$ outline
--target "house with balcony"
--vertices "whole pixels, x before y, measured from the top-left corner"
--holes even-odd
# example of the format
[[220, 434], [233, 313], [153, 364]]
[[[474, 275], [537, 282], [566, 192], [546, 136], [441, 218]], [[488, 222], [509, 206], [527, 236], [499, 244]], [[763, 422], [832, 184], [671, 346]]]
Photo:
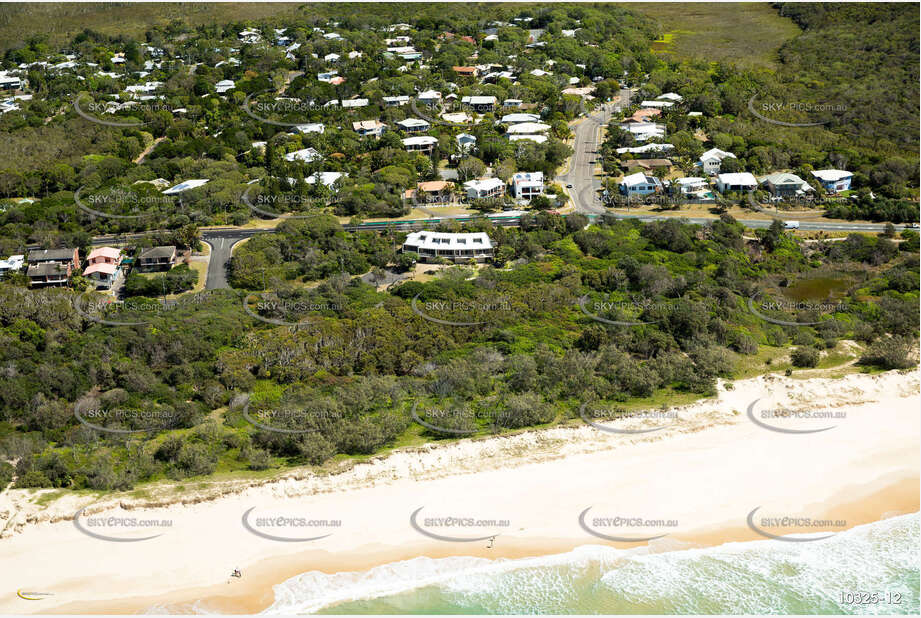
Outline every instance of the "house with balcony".
[[95, 284], [97, 289], [109, 289], [117, 283], [122, 274], [122, 255], [119, 249], [111, 247], [99, 247], [90, 252], [87, 258], [87, 265], [82, 275], [92, 280]]
[[476, 179], [468, 181], [463, 184], [467, 200], [485, 199], [501, 197], [505, 192], [506, 185], [500, 178], [486, 178], [484, 179]]
[[724, 159], [731, 158], [736, 159], [735, 155], [729, 152], [714, 148], [707, 151], [701, 155], [695, 165], [701, 168], [702, 172], [708, 175], [714, 175], [719, 173], [721, 164]]
[[818, 170], [810, 172], [819, 182], [826, 191], [833, 194], [849, 190], [851, 186], [851, 182], [853, 177], [853, 173], [843, 170], [830, 169]]
[[44, 263], [33, 264], [28, 267], [27, 273], [30, 283], [30, 287], [66, 286], [70, 281], [73, 271], [72, 266], [70, 262], [63, 263], [57, 262], [42, 262]]
[[654, 176], [646, 174], [642, 172], [638, 172], [624, 177], [619, 184], [620, 192], [627, 197], [635, 197], [644, 196], [657, 193], [662, 191], [663, 187], [661, 180]]
[[145, 271], [169, 270], [175, 265], [177, 258], [177, 251], [175, 246], [158, 246], [142, 250], [138, 256], [137, 261], [138, 270]]
[[785, 172], [780, 172], [765, 176], [760, 181], [772, 195], [780, 197], [787, 197], [802, 196], [809, 192], [813, 191], [812, 187], [800, 177], [794, 174]]
[[430, 136], [412, 136], [414, 137], [403, 138], [402, 143], [407, 151], [414, 152], [422, 152], [428, 154], [432, 153], [435, 146], [438, 142], [437, 138]]
[[726, 173], [717, 175], [717, 188], [722, 193], [733, 191], [745, 192], [753, 190], [757, 187], [758, 183], [754, 176], [750, 173], [746, 172], [738, 173]]
[[30, 266], [51, 263], [55, 263], [65, 265], [69, 265], [71, 270], [77, 270], [81, 267], [77, 248], [64, 248], [62, 249], [46, 249], [29, 251], [27, 261]]
[[422, 261], [432, 261], [443, 258], [457, 262], [466, 262], [472, 259], [478, 262], [483, 262], [492, 258], [494, 253], [494, 248], [490, 238], [485, 232], [465, 233], [449, 233], [425, 231], [409, 233], [402, 247], [402, 251], [416, 253]]
[[544, 193], [544, 176], [543, 172], [520, 172], [513, 175], [510, 181], [511, 185], [512, 194], [516, 199], [529, 200]]
[[25, 255], [12, 255], [5, 259], [0, 259], [0, 279], [3, 279], [11, 273], [17, 273], [21, 271], [25, 262]]
[[378, 138], [386, 131], [387, 125], [377, 120], [365, 120], [363, 121], [356, 121], [352, 123], [353, 130], [361, 136], [365, 137], [369, 136]]
[[430, 123], [424, 120], [416, 118], [409, 118], [395, 122], [405, 133], [409, 134], [424, 133], [429, 130], [431, 126]]
[[497, 101], [496, 96], [465, 96], [461, 98], [461, 103], [479, 113], [486, 113], [494, 111]]

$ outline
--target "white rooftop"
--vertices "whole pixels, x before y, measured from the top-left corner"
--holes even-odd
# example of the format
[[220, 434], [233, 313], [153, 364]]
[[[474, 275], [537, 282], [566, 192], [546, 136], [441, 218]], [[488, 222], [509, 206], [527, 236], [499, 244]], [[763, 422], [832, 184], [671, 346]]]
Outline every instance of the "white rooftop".
[[178, 184], [163, 191], [162, 194], [174, 194], [178, 193], [201, 186], [209, 182], [209, 179], [191, 179]]
[[485, 232], [463, 233], [451, 233], [423, 231], [409, 233], [404, 244], [430, 250], [491, 249], [493, 245], [490, 238]]

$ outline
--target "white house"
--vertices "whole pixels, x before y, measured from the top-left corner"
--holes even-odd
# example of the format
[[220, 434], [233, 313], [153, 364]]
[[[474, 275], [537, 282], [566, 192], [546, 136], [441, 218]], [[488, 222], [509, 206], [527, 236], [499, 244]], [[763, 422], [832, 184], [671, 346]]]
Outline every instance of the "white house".
[[720, 192], [733, 191], [747, 191], [754, 190], [757, 186], [757, 181], [751, 173], [744, 172], [738, 173], [717, 174], [717, 187]]
[[456, 138], [458, 146], [462, 151], [466, 151], [470, 149], [476, 145], [477, 140], [475, 136], [470, 134], [464, 133], [460, 133]]
[[294, 128], [296, 131], [302, 134], [317, 133], [322, 134], [325, 132], [325, 128], [324, 124], [320, 123], [308, 123], [306, 124], [296, 125]]
[[290, 162], [299, 161], [307, 163], [322, 159], [322, 157], [316, 149], [312, 148], [306, 148], [285, 155], [285, 160]]
[[828, 169], [823, 170], [816, 170], [811, 172], [814, 177], [818, 179], [827, 192], [834, 193], [845, 191], [850, 189], [853, 173], [844, 170]]
[[222, 94], [230, 90], [235, 88], [235, 83], [231, 79], [226, 79], [220, 81], [215, 84], [215, 89], [218, 94]]
[[468, 199], [482, 199], [498, 197], [504, 194], [505, 190], [505, 184], [500, 178], [486, 178], [484, 179], [476, 179], [468, 181], [463, 184]]
[[511, 179], [512, 192], [513, 196], [520, 199], [529, 200], [535, 196], [543, 194], [544, 190], [544, 177], [543, 172], [520, 172], [513, 175]]
[[330, 70], [332, 71], [322, 72], [317, 74], [318, 81], [325, 82], [331, 82], [334, 78], [338, 76], [338, 70]]
[[640, 103], [640, 108], [662, 109], [671, 107], [675, 104], [671, 101], [653, 100], [645, 100]]
[[420, 104], [427, 105], [437, 105], [441, 100], [442, 96], [440, 92], [432, 90], [428, 90], [422, 92], [417, 95], [417, 100]]
[[324, 185], [331, 188], [339, 179], [348, 175], [341, 172], [318, 172], [307, 177], [304, 181], [310, 184], [315, 184], [319, 178], [319, 181]]
[[697, 166], [702, 168], [703, 173], [711, 175], [719, 173], [722, 160], [729, 158], [736, 159], [735, 155], [729, 152], [723, 151], [717, 148], [712, 148], [701, 155], [696, 163]]
[[673, 144], [663, 143], [650, 143], [642, 146], [634, 147], [624, 147], [616, 149], [617, 154], [629, 153], [634, 154], [644, 154], [652, 152], [662, 152], [674, 149]]
[[497, 102], [496, 96], [478, 96], [465, 96], [461, 98], [461, 103], [472, 108], [475, 112], [492, 112]]
[[369, 99], [365, 98], [354, 98], [352, 99], [342, 99], [341, 104], [342, 108], [356, 108], [365, 107], [369, 105]]
[[525, 123], [535, 123], [539, 121], [541, 117], [537, 114], [525, 113], [513, 113], [502, 116], [500, 123], [506, 124]]
[[178, 184], [161, 192], [168, 195], [180, 193], [191, 189], [199, 187], [209, 182], [209, 179], [191, 179]]
[[511, 134], [507, 136], [508, 140], [512, 142], [525, 140], [530, 141], [541, 144], [546, 142], [548, 139], [546, 135], [528, 134]]
[[430, 123], [424, 120], [415, 118], [406, 118], [408, 119], [401, 120], [396, 123], [405, 133], [423, 133], [430, 129]]
[[431, 152], [438, 141], [437, 138], [430, 136], [412, 136], [414, 137], [403, 138], [402, 142], [407, 151]]
[[631, 133], [635, 141], [644, 142], [653, 139], [661, 139], [665, 137], [666, 130], [665, 125], [655, 123], [642, 122], [638, 123], [621, 123], [621, 128]]
[[684, 177], [682, 178], [678, 178], [673, 181], [675, 185], [677, 185], [681, 193], [686, 194], [693, 194], [700, 191], [704, 191], [709, 187], [706, 179], [702, 177]]
[[493, 256], [493, 245], [490, 238], [485, 232], [463, 233], [453, 233], [421, 231], [409, 233], [402, 247], [402, 252], [412, 252], [418, 254], [422, 260], [445, 258], [455, 261], [467, 261], [471, 259], [478, 261], [485, 261]]
[[797, 195], [801, 195], [814, 190], [811, 186], [801, 178], [794, 174], [786, 172], [779, 172], [762, 177], [760, 182], [774, 195], [787, 197]]
[[652, 194], [661, 190], [662, 184], [658, 178], [638, 171], [637, 173], [624, 177], [619, 185], [621, 193], [627, 196], [639, 196]]
[[550, 125], [534, 122], [523, 122], [519, 123], [513, 124], [507, 128], [506, 133], [509, 135], [537, 134], [546, 132], [550, 129]]
[[381, 97], [386, 107], [394, 107], [401, 106], [405, 105], [409, 103], [409, 96], [405, 95], [401, 95], [397, 96], [389, 96]]
[[683, 97], [682, 96], [672, 92], [659, 95], [656, 99], [661, 100], [669, 101], [673, 103], [679, 103], [683, 101]]
[[9, 258], [0, 260], [0, 279], [12, 272], [19, 272], [22, 270], [25, 260], [25, 255], [11, 255]]

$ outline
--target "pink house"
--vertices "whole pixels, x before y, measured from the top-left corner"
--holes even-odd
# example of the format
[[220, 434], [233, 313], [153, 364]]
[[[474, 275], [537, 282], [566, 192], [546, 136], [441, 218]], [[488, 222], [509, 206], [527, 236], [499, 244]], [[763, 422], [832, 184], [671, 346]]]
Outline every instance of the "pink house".
[[87, 259], [87, 266], [84, 271], [83, 275], [95, 281], [97, 288], [110, 288], [117, 280], [120, 274], [120, 268], [122, 259], [120, 250], [112, 247], [101, 247], [93, 250], [89, 255]]

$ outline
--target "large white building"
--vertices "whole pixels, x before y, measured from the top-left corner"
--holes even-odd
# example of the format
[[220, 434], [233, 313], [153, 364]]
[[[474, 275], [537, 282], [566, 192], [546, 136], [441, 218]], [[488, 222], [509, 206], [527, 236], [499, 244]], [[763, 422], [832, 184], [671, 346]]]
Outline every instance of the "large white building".
[[544, 176], [543, 172], [520, 172], [513, 175], [511, 179], [512, 193], [516, 198], [528, 200], [538, 195], [543, 194], [544, 188]]
[[728, 173], [718, 174], [717, 179], [717, 187], [720, 192], [733, 191], [747, 191], [754, 190], [758, 184], [756, 179], [751, 173], [745, 172], [739, 173]]
[[720, 172], [721, 162], [727, 158], [736, 158], [734, 154], [714, 148], [707, 151], [700, 156], [696, 165], [700, 167], [704, 173], [712, 175]]
[[471, 260], [482, 261], [492, 258], [494, 249], [491, 240], [485, 232], [465, 233], [448, 233], [424, 231], [410, 233], [403, 244], [402, 251], [417, 253], [422, 261], [427, 261], [439, 258], [444, 258], [457, 262], [463, 262]]
[[468, 199], [484, 199], [498, 197], [504, 194], [505, 188], [505, 184], [500, 178], [486, 178], [484, 179], [477, 179], [468, 181], [463, 184]]

